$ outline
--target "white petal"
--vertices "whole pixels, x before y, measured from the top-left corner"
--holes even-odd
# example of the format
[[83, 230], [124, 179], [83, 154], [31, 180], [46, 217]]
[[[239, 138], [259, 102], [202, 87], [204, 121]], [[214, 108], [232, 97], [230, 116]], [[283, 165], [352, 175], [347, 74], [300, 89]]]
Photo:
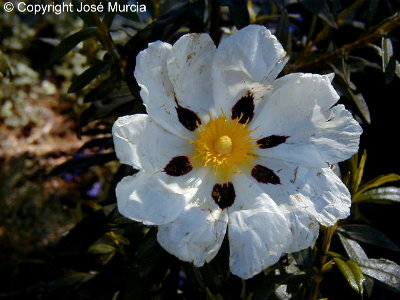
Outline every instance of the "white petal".
[[263, 156], [276, 158], [313, 167], [326, 167], [328, 162], [335, 163], [346, 159], [357, 151], [359, 142], [359, 137], [362, 131], [360, 126], [341, 105], [331, 108], [340, 99], [330, 82], [331, 77], [327, 75], [307, 74], [291, 74], [274, 81], [275, 91], [267, 97], [264, 105], [260, 108], [251, 124], [251, 128], [259, 128], [254, 132], [255, 138], [276, 135], [290, 136], [284, 143], [272, 148], [259, 150], [258, 154]]
[[188, 131], [179, 123], [176, 109], [176, 104], [174, 98], [174, 91], [168, 76], [167, 65], [167, 60], [172, 48], [170, 44], [158, 41], [149, 44], [148, 48], [140, 52], [136, 59], [136, 66], [134, 75], [141, 89], [140, 95], [150, 117], [162, 127], [174, 134], [186, 138]]
[[232, 273], [244, 279], [250, 278], [278, 261], [290, 241], [290, 234], [289, 225], [285, 217], [272, 199], [261, 190], [258, 183], [251, 179], [244, 176], [239, 176], [234, 181], [234, 186], [236, 193], [236, 198], [234, 204], [228, 209], [229, 217], [228, 231], [230, 250], [230, 265]]
[[286, 253], [291, 253], [299, 251], [307, 248], [313, 245], [318, 237], [319, 231], [319, 224], [315, 217], [309, 213], [294, 206], [286, 205], [287, 211], [284, 216], [289, 220], [291, 235], [292, 233], [291, 241], [285, 250]]
[[214, 96], [216, 103], [216, 107], [223, 107], [227, 112], [248, 90], [257, 89], [256, 83], [260, 86], [266, 87], [274, 80], [281, 70], [286, 62], [286, 53], [277, 39], [264, 26], [254, 25], [250, 25], [240, 30], [236, 33], [223, 40], [218, 48], [213, 61], [212, 71], [213, 81]]
[[354, 119], [349, 111], [347, 111], [343, 105], [338, 105], [331, 108], [329, 116], [327, 117], [328, 121], [319, 124], [319, 129], [321, 130], [316, 131], [315, 135], [311, 137], [311, 142], [316, 145], [316, 147], [320, 153], [322, 153], [326, 160], [332, 163], [343, 161], [349, 158], [358, 151], [359, 145], [359, 140], [362, 130], [358, 122]]
[[154, 225], [164, 224], [172, 221], [177, 218], [184, 208], [186, 204], [193, 196], [197, 189], [193, 187], [187, 186], [187, 176], [173, 177], [168, 176], [163, 173], [158, 173], [154, 174], [141, 171], [135, 176], [128, 176], [123, 178], [118, 184], [116, 188], [116, 193], [119, 212], [126, 217], [143, 223], [149, 225]]
[[[343, 219], [350, 215], [351, 196], [347, 188], [334, 172], [329, 168], [323, 168], [320, 170], [310, 169], [306, 171], [304, 175], [305, 181], [301, 189], [300, 193], [292, 195], [292, 199], [296, 200], [298, 205], [308, 211], [317, 219], [319, 223], [325, 226], [331, 226], [335, 224], [338, 219]], [[302, 172], [306, 170], [301, 170]]]
[[170, 253], [176, 256], [181, 260], [190, 262], [199, 267], [213, 259], [217, 253], [221, 245], [225, 235], [228, 220], [226, 212], [221, 210], [215, 205], [200, 205], [191, 204], [173, 221], [167, 224], [159, 226], [158, 235], [158, 240], [161, 246]]
[[[280, 184], [264, 184], [260, 183], [260, 188], [271, 197], [274, 202], [278, 205], [281, 211], [285, 216], [289, 223], [290, 229], [290, 241], [284, 251], [284, 252], [289, 253], [295, 252], [309, 247], [313, 245], [318, 236], [319, 230], [319, 223], [312, 213], [305, 209], [301, 206], [297, 205], [296, 200], [292, 199], [291, 194], [297, 194], [296, 187], [293, 182], [297, 183], [299, 180], [297, 177], [298, 168], [294, 165], [283, 161], [261, 159], [256, 162], [269, 168], [280, 178]], [[294, 173], [296, 173], [296, 180], [294, 180]]]
[[212, 92], [211, 69], [212, 61], [216, 48], [212, 40], [208, 34], [199, 34], [188, 34], [181, 37], [173, 46], [167, 65], [169, 78], [174, 88], [176, 99], [179, 104], [201, 115], [206, 115], [213, 101]]
[[191, 151], [191, 146], [188, 141], [170, 133], [162, 128], [151, 119], [148, 115], [140, 114], [130, 115], [118, 118], [114, 124], [112, 130], [114, 143], [117, 156], [121, 163], [132, 165], [134, 168], [154, 171], [163, 170], [164, 168], [173, 157], [180, 156], [187, 156]]
[[270, 184], [265, 184], [261, 185], [262, 189], [281, 206], [285, 207], [290, 211], [296, 212], [300, 218], [303, 225], [308, 222], [313, 223], [311, 219], [307, 220], [309, 215], [316, 219], [319, 223], [325, 226], [331, 226], [339, 219], [345, 218], [350, 214], [351, 197], [349, 191], [336, 174], [329, 168], [307, 168], [274, 159], [269, 159], [261, 158], [259, 163], [273, 170], [280, 179], [281, 184], [276, 185]]

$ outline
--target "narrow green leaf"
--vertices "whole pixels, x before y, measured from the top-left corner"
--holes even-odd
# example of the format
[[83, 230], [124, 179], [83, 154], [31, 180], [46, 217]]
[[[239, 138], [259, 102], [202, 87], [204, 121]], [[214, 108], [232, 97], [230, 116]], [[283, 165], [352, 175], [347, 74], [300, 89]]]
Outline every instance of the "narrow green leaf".
[[338, 27], [327, 3], [327, 1], [315, 0], [299, 0], [300, 3], [306, 8], [313, 13], [318, 15], [321, 19], [328, 23], [331, 27], [335, 28], [339, 28]]
[[86, 169], [94, 165], [102, 165], [108, 162], [116, 159], [115, 153], [103, 153], [99, 154], [89, 155], [79, 157], [75, 157], [59, 165], [52, 169], [49, 175], [50, 176], [58, 175], [67, 172], [71, 172], [82, 169]]
[[393, 56], [390, 58], [385, 70], [385, 84], [390, 84], [395, 74], [396, 70], [396, 61], [394, 56]]
[[75, 287], [94, 278], [95, 276], [96, 275], [92, 274], [81, 272], [76, 272], [64, 278], [63, 278], [55, 283], [55, 286], [60, 287], [74, 286]]
[[382, 38], [382, 69], [385, 74], [385, 83], [388, 84], [390, 83], [395, 73], [396, 69], [396, 62], [393, 51], [393, 47], [392, 44], [391, 39], [386, 36], [385, 36], [383, 37]]
[[71, 35], [64, 39], [55, 47], [50, 56], [50, 61], [49, 59], [50, 64], [55, 62], [62, 58], [77, 45], [81, 42], [87, 39], [96, 35], [98, 31], [96, 27], [87, 27]]
[[367, 255], [363, 249], [359, 244], [359, 243], [353, 240], [349, 239], [342, 235], [343, 234], [338, 233], [338, 235], [347, 254], [351, 259], [357, 262], [359, 261], [368, 259]]
[[365, 163], [367, 158], [367, 153], [365, 149], [358, 165], [358, 167], [356, 171], [355, 176], [353, 191], [357, 191], [362, 179], [364, 172]]
[[383, 36], [381, 41], [382, 57], [382, 68], [385, 73], [388, 65], [391, 58], [392, 56], [393, 58], [393, 48], [391, 40], [387, 36]]
[[369, 124], [371, 123], [371, 119], [369, 109], [364, 97], [362, 97], [364, 96], [360, 93], [353, 92], [350, 88], [347, 88], [349, 94], [352, 101], [354, 102], [361, 114], [361, 115], [365, 121]]
[[395, 73], [398, 78], [400, 78], [400, 64], [396, 59]]
[[68, 93], [75, 93], [83, 88], [89, 84], [102, 73], [109, 69], [109, 65], [108, 62], [101, 61], [101, 62], [95, 64], [86, 70], [81, 74], [73, 79], [71, 85], [68, 90]]
[[129, 245], [130, 243], [130, 241], [125, 237], [119, 234], [115, 233], [114, 232], [113, 238], [118, 241], [122, 244], [125, 245]]
[[334, 258], [333, 260], [341, 272], [344, 277], [347, 281], [352, 289], [358, 293], [360, 293], [361, 292], [358, 285], [357, 281], [354, 274], [348, 265], [342, 259], [338, 258]]
[[[351, 259], [358, 263], [359, 262], [364, 260], [368, 260], [368, 256], [358, 242], [355, 241], [347, 238], [342, 235], [343, 234], [338, 233], [338, 235], [344, 247], [346, 252]], [[364, 281], [364, 286], [368, 296], [370, 297], [371, 296], [374, 283], [373, 279], [369, 277], [366, 277]]]
[[363, 286], [365, 279], [359, 266], [356, 262], [352, 260], [350, 260], [346, 261], [346, 263], [349, 268], [352, 272], [356, 281], [356, 282], [358, 286], [360, 296], [361, 295], [363, 294], [363, 290], [364, 290]]
[[363, 260], [358, 263], [364, 275], [370, 276], [371, 277], [395, 289], [400, 292], [400, 266], [396, 264], [396, 263], [386, 259], [370, 259], [366, 260]]
[[394, 173], [390, 173], [392, 174], [382, 175], [365, 183], [360, 187], [355, 196], [355, 197], [367, 190], [377, 187], [390, 182], [399, 181], [400, 179], [400, 175]]
[[382, 187], [384, 188], [380, 188], [369, 190], [363, 193], [358, 195], [354, 200], [355, 203], [361, 202], [366, 203], [371, 203], [384, 204], [392, 202], [400, 202], [400, 188], [394, 187]]
[[88, 252], [92, 254], [107, 254], [115, 251], [116, 250], [114, 246], [106, 244], [98, 243], [100, 244], [95, 244], [89, 247]]
[[337, 231], [341, 233], [345, 236], [352, 239], [357, 241], [367, 243], [376, 246], [392, 250], [393, 251], [400, 251], [400, 248], [393, 242], [383, 233], [368, 225], [356, 224], [347, 224], [349, 225], [344, 225], [337, 228]]

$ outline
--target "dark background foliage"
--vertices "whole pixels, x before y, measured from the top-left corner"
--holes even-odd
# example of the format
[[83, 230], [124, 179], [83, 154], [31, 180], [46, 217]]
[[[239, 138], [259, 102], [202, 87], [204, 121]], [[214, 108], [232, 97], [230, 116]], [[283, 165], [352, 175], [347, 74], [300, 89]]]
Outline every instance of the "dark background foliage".
[[[398, 131], [399, 51], [400, 2], [396, 0], [301, 0], [297, 1], [273, 0], [225, 0], [133, 1], [121, 0], [117, 3], [146, 4], [147, 13], [73, 13], [37, 15], [26, 13], [0, 13], [0, 138], [0, 299], [316, 299], [322, 297], [333, 299], [395, 299], [399, 297], [400, 285], [398, 217], [400, 208]], [[352, 215], [334, 228], [322, 228], [316, 247], [283, 257], [278, 263], [250, 280], [244, 281], [229, 273], [227, 240], [223, 245], [217, 257], [203, 268], [196, 268], [166, 253], [156, 242], [156, 229], [123, 218], [116, 209], [114, 190], [121, 178], [136, 171], [116, 161], [110, 130], [117, 116], [145, 112], [133, 74], [136, 56], [149, 42], [160, 40], [172, 43], [187, 32], [208, 32], [216, 44], [235, 26], [239, 29], [251, 23], [263, 24], [275, 34], [291, 57], [282, 74], [294, 72], [335, 73], [334, 85], [340, 94], [342, 103], [351, 110], [364, 129], [359, 155], [340, 165], [344, 181], [353, 195]], [[115, 2], [87, 0], [86, 4]], [[48, 3], [40, 0], [31, 3]]]

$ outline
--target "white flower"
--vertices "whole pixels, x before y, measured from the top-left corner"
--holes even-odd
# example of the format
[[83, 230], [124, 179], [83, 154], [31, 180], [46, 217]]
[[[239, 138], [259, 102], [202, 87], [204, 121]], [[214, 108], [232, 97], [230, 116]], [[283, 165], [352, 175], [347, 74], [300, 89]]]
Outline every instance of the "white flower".
[[287, 60], [286, 53], [276, 38], [265, 27], [251, 25], [224, 39], [217, 50], [208, 34], [186, 34], [173, 45], [159, 41], [152, 44], [138, 55], [135, 76], [141, 88], [141, 95], [149, 115], [139, 114], [119, 118], [114, 124], [113, 133], [116, 152], [120, 161], [140, 170], [136, 175], [123, 178], [116, 189], [119, 210], [125, 217], [151, 225], [159, 225], [158, 241], [167, 251], [181, 259], [201, 266], [215, 257], [227, 231], [229, 240], [231, 272], [242, 278], [249, 278], [278, 261], [281, 255], [307, 248], [315, 242], [320, 224], [327, 226], [333, 225], [337, 220], [348, 216], [351, 201], [349, 191], [328, 165], [345, 160], [358, 151], [361, 128], [343, 105], [335, 105], [339, 98], [331, 83], [333, 76], [295, 73], [276, 79]]

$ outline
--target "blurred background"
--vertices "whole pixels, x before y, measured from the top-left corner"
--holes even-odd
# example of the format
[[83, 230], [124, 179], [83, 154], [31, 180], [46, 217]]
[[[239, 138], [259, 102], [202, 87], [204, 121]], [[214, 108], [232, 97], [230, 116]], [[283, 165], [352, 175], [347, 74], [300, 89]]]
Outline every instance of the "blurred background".
[[[155, 241], [155, 230], [123, 219], [115, 209], [115, 185], [122, 177], [135, 172], [117, 161], [113, 150], [110, 129], [117, 116], [144, 111], [133, 75], [136, 54], [151, 42], [159, 39], [172, 43], [186, 32], [209, 32], [216, 43], [226, 35], [250, 23], [264, 24], [278, 37], [291, 58], [283, 73], [309, 71], [322, 74], [336, 72], [334, 84], [341, 96], [340, 102], [353, 112], [364, 129], [358, 160], [365, 149], [367, 154], [362, 183], [382, 175], [400, 173], [399, 146], [399, 112], [400, 60], [399, 0], [339, 1], [260, 1], [197, 1], [181, 0], [115, 1], [121, 4], [145, 4], [146, 12], [101, 13], [47, 13], [43, 15], [17, 11], [5, 12], [3, 6], [6, 1], [0, 0], [0, 299], [238, 299], [246, 294], [239, 280], [226, 274], [224, 257], [207, 269], [195, 270], [165, 253]], [[391, 196], [370, 197], [363, 203], [354, 204], [353, 222], [374, 227], [391, 242], [379, 240], [384, 246], [361, 241], [364, 249], [372, 259], [383, 257], [400, 264], [399, 252], [400, 238], [398, 233], [400, 200], [399, 186], [395, 176], [384, 185], [393, 187]], [[353, 298], [358, 297], [338, 272], [332, 272], [322, 287], [323, 294], [331, 299], [342, 299], [343, 294]], [[378, 282], [369, 296], [373, 299], [398, 299], [398, 289]], [[257, 277], [248, 283], [246, 299], [273, 299], [262, 294], [259, 287], [264, 279]], [[48, 4], [54, 1], [24, 1], [35, 4]], [[337, 290], [335, 279], [344, 287], [342, 291]], [[88, 4], [97, 4], [101, 1], [82, 1]], [[343, 164], [344, 175], [351, 168]], [[334, 249], [344, 250], [338, 245], [333, 244]]]

